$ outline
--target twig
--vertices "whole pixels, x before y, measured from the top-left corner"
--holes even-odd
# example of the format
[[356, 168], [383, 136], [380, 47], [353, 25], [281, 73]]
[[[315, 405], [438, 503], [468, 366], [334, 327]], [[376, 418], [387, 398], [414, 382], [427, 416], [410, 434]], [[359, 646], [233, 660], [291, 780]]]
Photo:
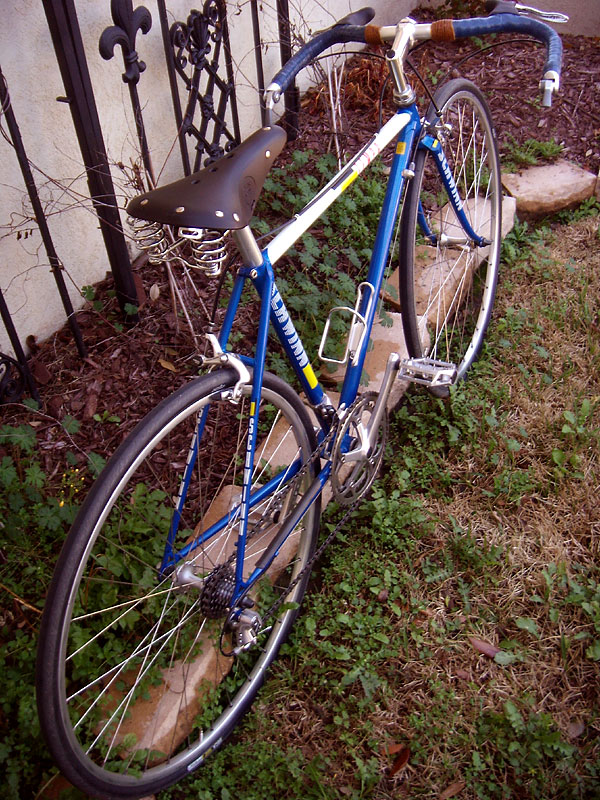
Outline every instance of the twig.
[[8, 593], [14, 597], [19, 603], [32, 611], [36, 612], [38, 614], [42, 614], [41, 610], [33, 606], [26, 601], [9, 588], [4, 584], [0, 582], [0, 588], [4, 589]]

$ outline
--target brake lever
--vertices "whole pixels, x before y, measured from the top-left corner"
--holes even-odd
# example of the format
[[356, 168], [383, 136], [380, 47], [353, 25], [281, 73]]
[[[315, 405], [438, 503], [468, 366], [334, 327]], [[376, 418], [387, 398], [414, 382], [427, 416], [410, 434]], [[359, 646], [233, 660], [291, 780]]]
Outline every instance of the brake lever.
[[485, 5], [486, 10], [492, 15], [505, 13], [523, 15], [530, 15], [539, 19], [545, 22], [560, 24], [568, 22], [569, 18], [568, 16], [559, 12], [544, 11], [531, 6], [523, 5], [518, 3], [513, 0], [486, 0]]

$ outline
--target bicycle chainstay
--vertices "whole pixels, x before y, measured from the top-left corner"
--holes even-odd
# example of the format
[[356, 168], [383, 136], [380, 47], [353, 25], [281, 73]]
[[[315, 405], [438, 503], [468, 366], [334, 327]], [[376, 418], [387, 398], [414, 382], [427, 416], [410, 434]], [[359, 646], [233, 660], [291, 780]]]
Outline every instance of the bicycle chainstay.
[[[264, 623], [270, 619], [284, 603], [298, 583], [311, 571], [315, 563], [335, 538], [345, 524], [347, 520], [364, 499], [364, 495], [360, 495], [355, 502], [347, 506], [347, 510], [341, 519], [287, 588], [284, 594], [276, 600], [266, 612], [261, 617], [262, 631], [266, 630]], [[317, 458], [331, 458], [331, 452], [327, 452], [329, 447], [343, 429], [343, 421], [348, 414], [352, 414], [357, 406], [361, 403], [363, 396], [359, 395], [346, 411], [343, 418], [337, 420], [328, 433], [312, 452], [303, 466], [290, 482], [282, 494], [282, 499], [297, 486]], [[215, 568], [211, 574], [223, 573], [228, 566], [232, 566], [237, 556], [235, 550], [229, 557]], [[263, 522], [262, 517], [247, 531], [247, 541], [252, 540], [259, 530]], [[222, 641], [228, 624], [234, 617], [240, 605], [240, 601], [227, 615], [221, 636]], [[227, 652], [221, 647], [222, 654], [226, 656], [234, 656], [234, 651]], [[243, 605], [243, 594], [241, 600]]]

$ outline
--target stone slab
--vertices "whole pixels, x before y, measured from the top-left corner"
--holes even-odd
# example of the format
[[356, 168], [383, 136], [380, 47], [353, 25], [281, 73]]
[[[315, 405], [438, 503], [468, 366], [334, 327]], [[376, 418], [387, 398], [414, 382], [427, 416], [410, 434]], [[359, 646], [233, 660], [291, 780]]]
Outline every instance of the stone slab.
[[594, 174], [564, 160], [560, 160], [554, 164], [531, 167], [519, 173], [502, 175], [502, 181], [505, 188], [516, 200], [517, 214], [535, 219], [566, 209], [575, 207], [592, 196], [595, 190], [597, 178]]

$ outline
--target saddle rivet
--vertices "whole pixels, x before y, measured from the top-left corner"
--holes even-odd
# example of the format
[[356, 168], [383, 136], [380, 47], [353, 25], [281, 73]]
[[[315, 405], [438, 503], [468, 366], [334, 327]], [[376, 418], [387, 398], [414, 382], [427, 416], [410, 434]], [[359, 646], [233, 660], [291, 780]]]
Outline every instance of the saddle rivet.
[[185, 208], [184, 206], [180, 206], [174, 209], [176, 213], [180, 213], [184, 212]]
[[219, 210], [217, 210], [216, 212], [215, 210], [215, 215], [219, 218], [225, 217], [224, 216], [224, 212]]
[[145, 199], [143, 199], [140, 203], [141, 206], [145, 206], [149, 201], [147, 198]]
[[233, 218], [235, 222], [239, 222], [240, 220], [240, 219], [239, 215], [235, 212], [233, 214]]
[[270, 158], [271, 154], [271, 152], [270, 150], [266, 150], [265, 154], [266, 158]]

